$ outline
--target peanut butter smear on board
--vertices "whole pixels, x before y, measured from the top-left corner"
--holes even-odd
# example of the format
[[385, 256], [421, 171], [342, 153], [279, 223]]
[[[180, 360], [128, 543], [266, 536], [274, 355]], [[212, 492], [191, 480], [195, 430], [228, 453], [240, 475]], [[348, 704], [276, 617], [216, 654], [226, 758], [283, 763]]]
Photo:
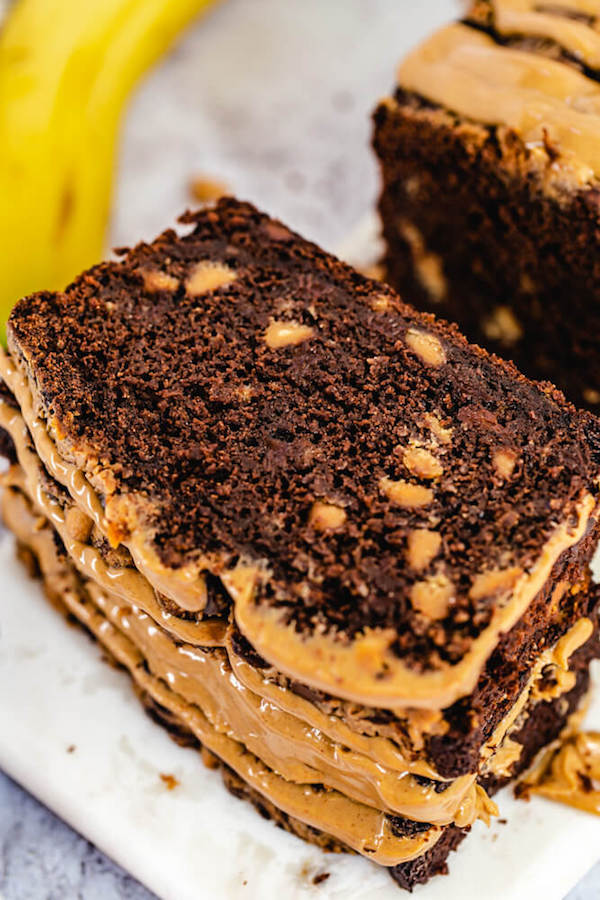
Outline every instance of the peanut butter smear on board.
[[517, 788], [517, 795], [526, 799], [533, 793], [568, 805], [587, 812], [600, 816], [600, 731], [577, 731], [573, 734], [566, 735], [546, 752], [541, 757], [525, 779]]

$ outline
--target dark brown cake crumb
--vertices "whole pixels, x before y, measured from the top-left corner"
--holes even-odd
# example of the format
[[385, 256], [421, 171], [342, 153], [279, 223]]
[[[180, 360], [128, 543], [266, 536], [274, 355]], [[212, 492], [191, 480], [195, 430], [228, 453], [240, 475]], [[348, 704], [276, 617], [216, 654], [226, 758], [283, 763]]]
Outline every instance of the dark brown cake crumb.
[[[513, 368], [468, 345], [453, 327], [415, 313], [386, 287], [369, 280], [244, 203], [225, 198], [214, 208], [184, 218], [194, 229], [181, 239], [172, 231], [84, 274], [62, 294], [41, 293], [21, 301], [12, 313], [9, 327], [12, 350], [26, 358], [45, 408], [73, 444], [103, 462], [119, 493], [132, 492], [144, 500], [149, 533], [164, 564], [177, 567], [201, 551], [225, 566], [247, 558], [266, 563], [271, 574], [257, 600], [282, 608], [298, 630], [312, 632], [318, 625], [352, 636], [366, 627], [392, 628], [398, 633], [393, 649], [417, 671], [459, 661], [491, 619], [495, 596], [469, 593], [476, 573], [500, 568], [529, 569], [558, 522], [570, 516], [583, 488], [590, 486], [598, 467], [598, 423], [573, 409], [553, 387], [531, 385]], [[447, 580], [452, 601], [434, 622], [422, 613], [416, 584], [441, 575]], [[414, 567], [406, 563], [414, 531], [431, 533], [441, 549], [438, 557], [419, 545]], [[325, 517], [338, 525], [322, 527], [314, 503], [326, 503]], [[423, 332], [429, 348], [423, 357]]]

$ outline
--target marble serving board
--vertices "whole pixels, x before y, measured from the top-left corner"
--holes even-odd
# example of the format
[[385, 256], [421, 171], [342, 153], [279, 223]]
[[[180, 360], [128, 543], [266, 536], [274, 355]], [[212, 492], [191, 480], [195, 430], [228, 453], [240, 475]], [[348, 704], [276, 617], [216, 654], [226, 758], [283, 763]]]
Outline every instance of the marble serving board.
[[[277, 0], [228, 0], [188, 35], [169, 60], [146, 81], [127, 117], [112, 233], [113, 246], [151, 237], [189, 203], [188, 178], [198, 172], [224, 178], [239, 195], [253, 200], [313, 238], [362, 265], [376, 257], [376, 221], [363, 212], [373, 205], [377, 188], [375, 165], [369, 150], [369, 112], [377, 96], [390, 88], [396, 59], [432, 28], [455, 15], [459, 7], [453, 0], [305, 0], [299, 5]], [[204, 768], [196, 752], [180, 748], [142, 712], [126, 675], [106, 665], [99, 648], [52, 609], [15, 558], [12, 538], [0, 530], [0, 767], [164, 900], [398, 900], [402, 895], [386, 873], [358, 857], [327, 855], [263, 821], [250, 806], [228, 795], [218, 774]], [[522, 900], [523, 896], [560, 900], [598, 858], [600, 825], [590, 816], [537, 799], [525, 804], [504, 791], [497, 797], [505, 824], [477, 825], [450, 862], [451, 874], [414, 891], [425, 900]], [[600, 727], [599, 697], [590, 709], [590, 722]], [[172, 775], [179, 784], [171, 791], [160, 775]], [[30, 897], [25, 882], [11, 896]]]

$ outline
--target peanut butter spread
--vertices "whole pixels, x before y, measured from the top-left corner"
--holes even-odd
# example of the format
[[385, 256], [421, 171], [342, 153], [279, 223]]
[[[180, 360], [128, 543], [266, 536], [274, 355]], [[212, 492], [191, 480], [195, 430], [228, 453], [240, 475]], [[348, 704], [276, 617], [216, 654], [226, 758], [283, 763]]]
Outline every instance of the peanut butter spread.
[[600, 35], [596, 21], [592, 24], [569, 17], [568, 13], [588, 15], [591, 20], [597, 20], [600, 14], [597, 2], [593, 0], [562, 0], [558, 3], [541, 3], [537, 0], [493, 0], [494, 22], [495, 28], [504, 35], [528, 35], [552, 40], [590, 67], [596, 69], [600, 68]]
[[[186, 701], [201, 710], [214, 729], [240, 741], [267, 766], [287, 780], [307, 784], [323, 784], [360, 803], [436, 825], [444, 825], [452, 821], [464, 828], [478, 816], [487, 821], [497, 810], [471, 776], [456, 779], [442, 792], [412, 780], [409, 771], [415, 771], [388, 740], [353, 735], [346, 727], [312, 708], [310, 715], [302, 716], [308, 702], [275, 685], [264, 686], [256, 670], [230, 652], [230, 640], [225, 641], [227, 652], [215, 648], [211, 650], [174, 641], [150, 616], [87, 578], [84, 589], [115, 628], [125, 634], [145, 660], [150, 672]], [[589, 638], [592, 628], [588, 619], [579, 620], [551, 651], [542, 654], [529, 682], [515, 706], [495, 732], [482, 757], [486, 772], [505, 775], [519, 755], [520, 745], [509, 739], [510, 731], [523, 709], [541, 672], [552, 664], [566, 669], [570, 655]], [[21, 491], [26, 487], [22, 472], [14, 466], [5, 480], [6, 485], [18, 487], [18, 491], [5, 491], [2, 510], [7, 524], [23, 543], [33, 543], [42, 560], [56, 552], [48, 527], [40, 523]], [[340, 737], [354, 739], [368, 755], [353, 750], [347, 743], [333, 743], [327, 733], [332, 730], [332, 721]], [[66, 568], [56, 558], [47, 572]], [[326, 729], [314, 727], [319, 716]], [[393, 769], [387, 769], [382, 759], [391, 761]], [[378, 759], [373, 750], [384, 751]]]
[[[527, 145], [543, 147], [544, 141], [550, 141], [560, 149], [560, 159], [557, 164], [577, 169], [579, 179], [584, 183], [600, 173], [600, 85], [573, 67], [525, 50], [499, 45], [488, 35], [460, 23], [443, 28], [408, 55], [400, 67], [398, 77], [400, 86], [467, 118], [490, 125], [503, 125], [513, 129]], [[527, 10], [529, 4], [515, 3], [496, 3], [496, 13], [500, 27], [511, 31], [520, 20], [527, 33], [558, 37], [590, 61], [600, 58], [600, 35], [587, 26], [558, 17]]]
[[[412, 780], [411, 771], [427, 778], [436, 774], [427, 764], [405, 757], [389, 740], [355, 735], [335, 717], [326, 717], [299, 696], [263, 681], [251, 667], [232, 652], [230, 641], [222, 641], [228, 652], [176, 642], [138, 604], [130, 605], [114, 594], [110, 594], [96, 582], [86, 578], [86, 589], [114, 623], [118, 622], [144, 656], [153, 672], [189, 701], [199, 706], [217, 729], [244, 736], [245, 744], [286, 779], [310, 783], [324, 783], [362, 802], [379, 806], [393, 813], [438, 824], [469, 824], [479, 815], [486, 817], [492, 807], [475, 785], [473, 775], [456, 779], [442, 792], [434, 791], [434, 781], [427, 786]], [[32, 530], [34, 514], [19, 494], [6, 492], [3, 503], [4, 515], [11, 528], [23, 542], [27, 541], [28, 529]], [[24, 479], [15, 477], [14, 468], [6, 482], [24, 488]], [[35, 504], [46, 514], [51, 506], [46, 499]], [[98, 569], [93, 566], [90, 571], [96, 577]], [[110, 597], [110, 607], [105, 604], [104, 597]], [[393, 765], [388, 770], [386, 759]], [[236, 676], [245, 672], [243, 680]], [[345, 742], [336, 743], [335, 736]], [[55, 512], [55, 527], [59, 517]]]
[[235, 738], [225, 722], [221, 722], [221, 732], [214, 727], [200, 707], [179, 695], [167, 680], [145, 669], [143, 653], [123, 630], [122, 607], [91, 582], [79, 583], [57, 556], [51, 533], [48, 529], [35, 530], [24, 506], [19, 509], [12, 505], [10, 495], [4, 494], [4, 511], [11, 526], [20, 537], [36, 550], [47, 586], [60, 597], [67, 607], [130, 672], [135, 681], [195, 734], [202, 744], [240, 775], [246, 783], [252, 786], [288, 814], [339, 839], [344, 844], [383, 866], [392, 866], [422, 854], [440, 838], [440, 828], [433, 827], [413, 837], [396, 837], [385, 813], [369, 806], [349, 799], [335, 790], [318, 790], [305, 783], [300, 784], [289, 781], [274, 772]]

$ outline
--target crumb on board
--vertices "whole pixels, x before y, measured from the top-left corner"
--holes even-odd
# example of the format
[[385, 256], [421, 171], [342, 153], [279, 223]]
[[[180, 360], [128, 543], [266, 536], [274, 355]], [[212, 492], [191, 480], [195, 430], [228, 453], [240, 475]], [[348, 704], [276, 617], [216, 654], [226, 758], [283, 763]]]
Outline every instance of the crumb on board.
[[76, 747], [74, 744], [72, 744], [67, 747], [67, 753], [72, 753], [75, 751]]
[[215, 201], [222, 197], [232, 192], [229, 186], [222, 180], [204, 175], [196, 175], [190, 179], [189, 186], [189, 192], [192, 198], [201, 203], [207, 203]]
[[180, 783], [176, 777], [171, 774], [159, 773], [161, 779], [166, 786], [167, 790], [171, 791], [175, 789]]
[[316, 887], [327, 880], [330, 876], [330, 872], [320, 872], [314, 873], [313, 864], [309, 861], [305, 861], [300, 871], [300, 878], [305, 880]]

